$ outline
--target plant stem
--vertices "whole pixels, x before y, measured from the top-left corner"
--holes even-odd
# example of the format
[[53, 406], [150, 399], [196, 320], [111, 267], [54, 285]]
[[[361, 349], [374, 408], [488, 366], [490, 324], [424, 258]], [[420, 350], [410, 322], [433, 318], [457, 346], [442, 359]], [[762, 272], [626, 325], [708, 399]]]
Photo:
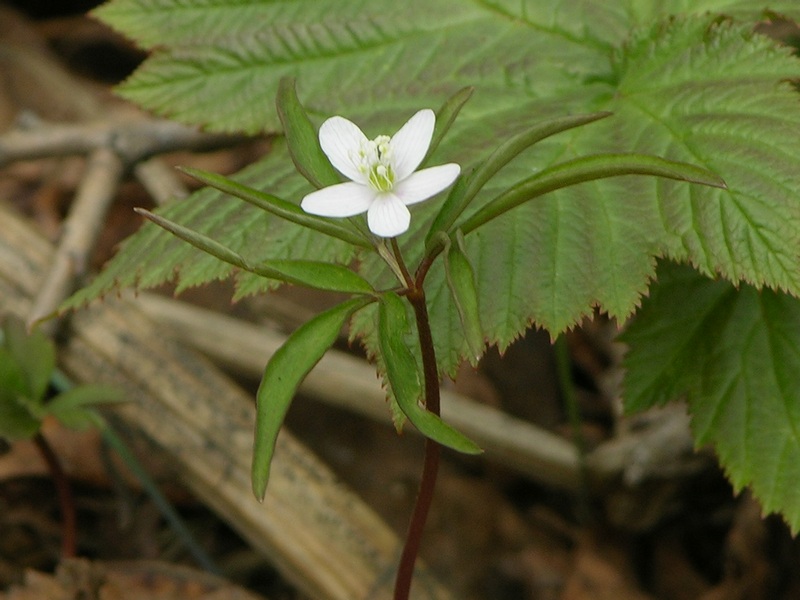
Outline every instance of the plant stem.
[[[426, 438], [424, 466], [414, 510], [412, 515], [398, 569], [394, 593], [394, 600], [408, 600], [416, 561], [426, 521], [433, 498], [438, 471], [441, 449], [440, 444]], [[440, 402], [438, 372], [425, 295], [420, 284], [409, 291], [408, 298], [414, 308], [423, 364], [426, 409], [438, 416], [440, 412]]]
[[586, 458], [587, 454], [586, 441], [583, 432], [577, 396], [572, 378], [569, 351], [565, 335], [561, 334], [555, 339], [554, 346], [558, 379], [560, 390], [566, 406], [574, 443], [577, 449], [579, 456], [580, 487], [577, 510], [579, 520], [583, 523], [589, 523], [591, 519], [591, 503], [589, 489], [589, 472]]
[[49, 470], [55, 486], [62, 517], [62, 558], [68, 558], [76, 556], [77, 542], [76, 512], [72, 494], [68, 479], [53, 449], [41, 433], [37, 433], [33, 439]]

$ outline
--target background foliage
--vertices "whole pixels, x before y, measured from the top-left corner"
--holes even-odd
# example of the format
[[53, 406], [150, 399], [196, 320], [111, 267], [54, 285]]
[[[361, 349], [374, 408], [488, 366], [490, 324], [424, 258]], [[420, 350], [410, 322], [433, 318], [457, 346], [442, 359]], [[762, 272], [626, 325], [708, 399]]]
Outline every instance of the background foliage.
[[[475, 86], [475, 93], [434, 157], [469, 169], [508, 136], [543, 118], [604, 110], [615, 116], [546, 140], [509, 165], [476, 200], [475, 209], [513, 182], [563, 160], [600, 152], [643, 152], [706, 167], [726, 179], [728, 191], [658, 179], [627, 177], [594, 182], [563, 190], [519, 207], [466, 238], [467, 252], [475, 269], [485, 338], [503, 349], [531, 323], [558, 334], [597, 308], [620, 320], [629, 317], [649, 290], [650, 297], [629, 329], [628, 406], [638, 409], [689, 393], [698, 443], [713, 442], [736, 487], [750, 484], [767, 509], [782, 510], [795, 531], [800, 525], [800, 495], [793, 487], [788, 465], [800, 464], [798, 369], [788, 368], [797, 361], [800, 221], [798, 168], [800, 107], [793, 83], [800, 75], [800, 63], [790, 50], [754, 30], [758, 22], [779, 15], [800, 19], [797, 1], [706, 0], [702, 2], [645, 0], [544, 2], [500, 0], [339, 0], [330, 3], [317, 0], [112, 0], [96, 14], [153, 53], [119, 92], [155, 112], [214, 130], [275, 133], [280, 129], [273, 102], [281, 76], [296, 76], [300, 98], [319, 120], [338, 113], [363, 124], [368, 136], [395, 131], [417, 108], [438, 106], [462, 86]], [[347, 263], [354, 257], [349, 246], [279, 220], [215, 191], [205, 190], [163, 209], [160, 214], [218, 240], [253, 261], [281, 258], [303, 258]], [[175, 277], [181, 288], [231, 275], [231, 269], [149, 224], [128, 242], [94, 284], [68, 301], [74, 307], [119, 285], [150, 286]], [[444, 270], [438, 262], [427, 281], [430, 309], [441, 370], [450, 373], [468, 350], [445, 284]], [[244, 183], [296, 202], [310, 188], [296, 173], [279, 138], [270, 154], [235, 177]], [[411, 231], [402, 238], [403, 250], [413, 258], [438, 207], [435, 201], [415, 207]], [[355, 318], [356, 333], [377, 353], [374, 313], [365, 310]], [[386, 275], [384, 266], [371, 256], [360, 264], [361, 273], [378, 286]], [[239, 272], [237, 296], [265, 289], [267, 281]], [[691, 264], [694, 268], [664, 265], [655, 273], [658, 258]]]

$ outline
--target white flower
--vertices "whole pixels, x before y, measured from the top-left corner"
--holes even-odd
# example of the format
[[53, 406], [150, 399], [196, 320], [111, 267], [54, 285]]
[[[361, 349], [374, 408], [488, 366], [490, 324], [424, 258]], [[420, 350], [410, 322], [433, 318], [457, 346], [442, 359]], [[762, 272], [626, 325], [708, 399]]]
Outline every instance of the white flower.
[[356, 124], [340, 116], [331, 117], [322, 124], [319, 133], [320, 146], [335, 168], [351, 181], [327, 187], [306, 195], [301, 202], [302, 209], [308, 213], [328, 217], [347, 217], [366, 212], [369, 230], [381, 237], [394, 237], [406, 231], [410, 223], [410, 213], [407, 206], [426, 200], [450, 186], [460, 173], [459, 165], [452, 163], [415, 171], [427, 153], [433, 135], [435, 116], [431, 109], [423, 109], [412, 116], [398, 132], [390, 138], [384, 134], [370, 141]]

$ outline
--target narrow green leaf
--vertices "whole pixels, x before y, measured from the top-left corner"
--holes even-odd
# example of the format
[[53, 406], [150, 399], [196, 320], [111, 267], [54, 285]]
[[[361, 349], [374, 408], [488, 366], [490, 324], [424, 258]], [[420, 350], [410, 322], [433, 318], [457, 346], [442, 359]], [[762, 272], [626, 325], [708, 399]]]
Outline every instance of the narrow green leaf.
[[0, 394], [0, 438], [5, 438], [10, 441], [29, 439], [39, 430], [41, 424], [40, 420], [31, 415], [29, 411], [20, 403], [10, 401], [4, 396]]
[[365, 306], [367, 301], [360, 299], [353, 299], [338, 305], [318, 315], [298, 328], [275, 353], [266, 366], [257, 394], [257, 408], [252, 475], [253, 492], [259, 500], [263, 500], [268, 482], [271, 462], [279, 430], [294, 395], [301, 382], [335, 341], [342, 327], [353, 312]]
[[302, 260], [276, 259], [253, 265], [253, 272], [299, 285], [330, 291], [357, 294], [372, 294], [376, 292], [368, 281], [350, 269], [341, 265], [316, 261]]
[[24, 369], [15, 356], [7, 347], [0, 345], [0, 395], [5, 397], [14, 398], [29, 394], [29, 386]]
[[143, 216], [159, 226], [185, 241], [197, 248], [213, 256], [224, 262], [245, 270], [250, 270], [245, 260], [242, 256], [220, 243], [200, 233], [180, 225], [161, 216], [141, 208], [134, 208], [135, 212]]
[[26, 393], [30, 400], [37, 401], [43, 398], [52, 372], [55, 367], [55, 349], [51, 341], [40, 331], [35, 329], [29, 334], [23, 320], [16, 316], [8, 316], [5, 321], [3, 329], [3, 343], [23, 370], [28, 388]]
[[83, 407], [75, 407], [73, 408], [65, 408], [59, 411], [59, 415], [54, 415], [63, 426], [74, 431], [82, 431], [96, 427], [97, 423], [98, 412], [94, 409]]
[[686, 163], [668, 160], [659, 157], [635, 154], [603, 154], [584, 157], [561, 163], [544, 170], [512, 187], [498, 196], [465, 221], [459, 228], [466, 234], [523, 203], [555, 190], [594, 180], [625, 175], [650, 175], [726, 189], [725, 182], [718, 176], [707, 169]]
[[736, 492], [749, 485], [766, 512], [780, 512], [795, 534], [800, 530], [800, 389], [797, 384], [800, 367], [800, 300], [787, 294], [742, 284], [735, 286], [728, 281], [707, 279], [688, 266], [662, 263], [657, 270], [657, 280], [621, 339], [630, 346], [625, 358], [625, 404], [627, 410], [639, 410], [679, 398], [687, 398], [694, 440], [698, 446], [711, 444]]
[[284, 130], [290, 155], [299, 172], [311, 183], [318, 188], [334, 185], [341, 182], [340, 177], [321, 148], [317, 132], [296, 94], [296, 83], [294, 78], [285, 77], [280, 80], [276, 102], [278, 114]]
[[485, 341], [481, 324], [477, 290], [473, 268], [464, 250], [463, 239], [459, 231], [455, 242], [448, 240], [445, 252], [445, 267], [447, 283], [454, 301], [469, 349], [468, 360], [473, 367], [477, 367], [479, 360], [484, 351]]
[[463, 107], [473, 94], [474, 88], [470, 86], [461, 89], [450, 97], [440, 108], [436, 113], [436, 122], [431, 142], [425, 159], [422, 166], [427, 162], [428, 158], [433, 155], [442, 140], [451, 127]]
[[504, 142], [464, 180], [463, 185], [454, 187], [434, 220], [426, 240], [426, 246], [429, 246], [439, 231], [447, 232], [469, 204], [491, 178], [510, 162], [531, 146], [551, 136], [610, 116], [611, 112], [601, 112], [591, 114], [552, 118], [539, 123]]
[[68, 428], [77, 429], [82, 429], [97, 426], [97, 415], [91, 408], [104, 404], [125, 401], [121, 390], [113, 386], [100, 384], [89, 384], [73, 387], [59, 394], [44, 406], [44, 412], [53, 416]]
[[26, 396], [29, 384], [26, 379], [26, 374], [14, 355], [5, 346], [0, 346], [0, 438], [6, 438], [12, 440], [29, 438], [39, 430], [40, 420], [32, 415], [27, 405], [30, 401]]
[[344, 266], [316, 261], [279, 259], [253, 264], [234, 251], [204, 235], [143, 209], [137, 208], [135, 211], [199, 249], [212, 255], [224, 262], [249, 272], [271, 279], [321, 290], [358, 294], [371, 294], [375, 291], [370, 284], [359, 275]]
[[408, 325], [404, 301], [396, 293], [388, 292], [382, 296], [379, 306], [379, 344], [387, 376], [398, 405], [409, 420], [425, 436], [443, 445], [464, 453], [477, 454], [483, 452], [478, 445], [418, 404], [424, 395], [419, 366], [404, 340]]
[[344, 226], [338, 222], [305, 213], [299, 206], [287, 201], [244, 185], [221, 175], [193, 168], [184, 167], [180, 169], [192, 177], [212, 187], [241, 199], [254, 206], [294, 223], [323, 233], [360, 247], [372, 248], [372, 243], [351, 229]]

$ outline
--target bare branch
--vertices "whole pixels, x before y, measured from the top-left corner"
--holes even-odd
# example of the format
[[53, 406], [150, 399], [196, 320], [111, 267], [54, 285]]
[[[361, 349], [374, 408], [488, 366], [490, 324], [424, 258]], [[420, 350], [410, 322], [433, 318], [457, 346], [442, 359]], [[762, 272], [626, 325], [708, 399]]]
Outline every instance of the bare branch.
[[204, 133], [195, 128], [170, 121], [118, 115], [84, 123], [64, 124], [38, 122], [31, 128], [18, 128], [0, 135], [0, 166], [19, 160], [59, 156], [87, 154], [102, 147], [113, 150], [127, 166], [155, 155], [180, 150], [206, 150], [227, 146], [246, 139], [240, 136], [221, 134]]
[[[105, 216], [114, 197], [124, 171], [122, 162], [112, 150], [101, 148], [93, 153], [88, 162], [86, 171], [62, 231], [62, 236], [48, 274], [41, 289], [37, 295], [29, 319], [31, 323], [51, 314], [73, 289], [75, 279], [86, 273], [89, 255], [96, 242], [103, 225]], [[56, 321], [50, 321], [44, 326], [51, 329], [56, 326]]]

